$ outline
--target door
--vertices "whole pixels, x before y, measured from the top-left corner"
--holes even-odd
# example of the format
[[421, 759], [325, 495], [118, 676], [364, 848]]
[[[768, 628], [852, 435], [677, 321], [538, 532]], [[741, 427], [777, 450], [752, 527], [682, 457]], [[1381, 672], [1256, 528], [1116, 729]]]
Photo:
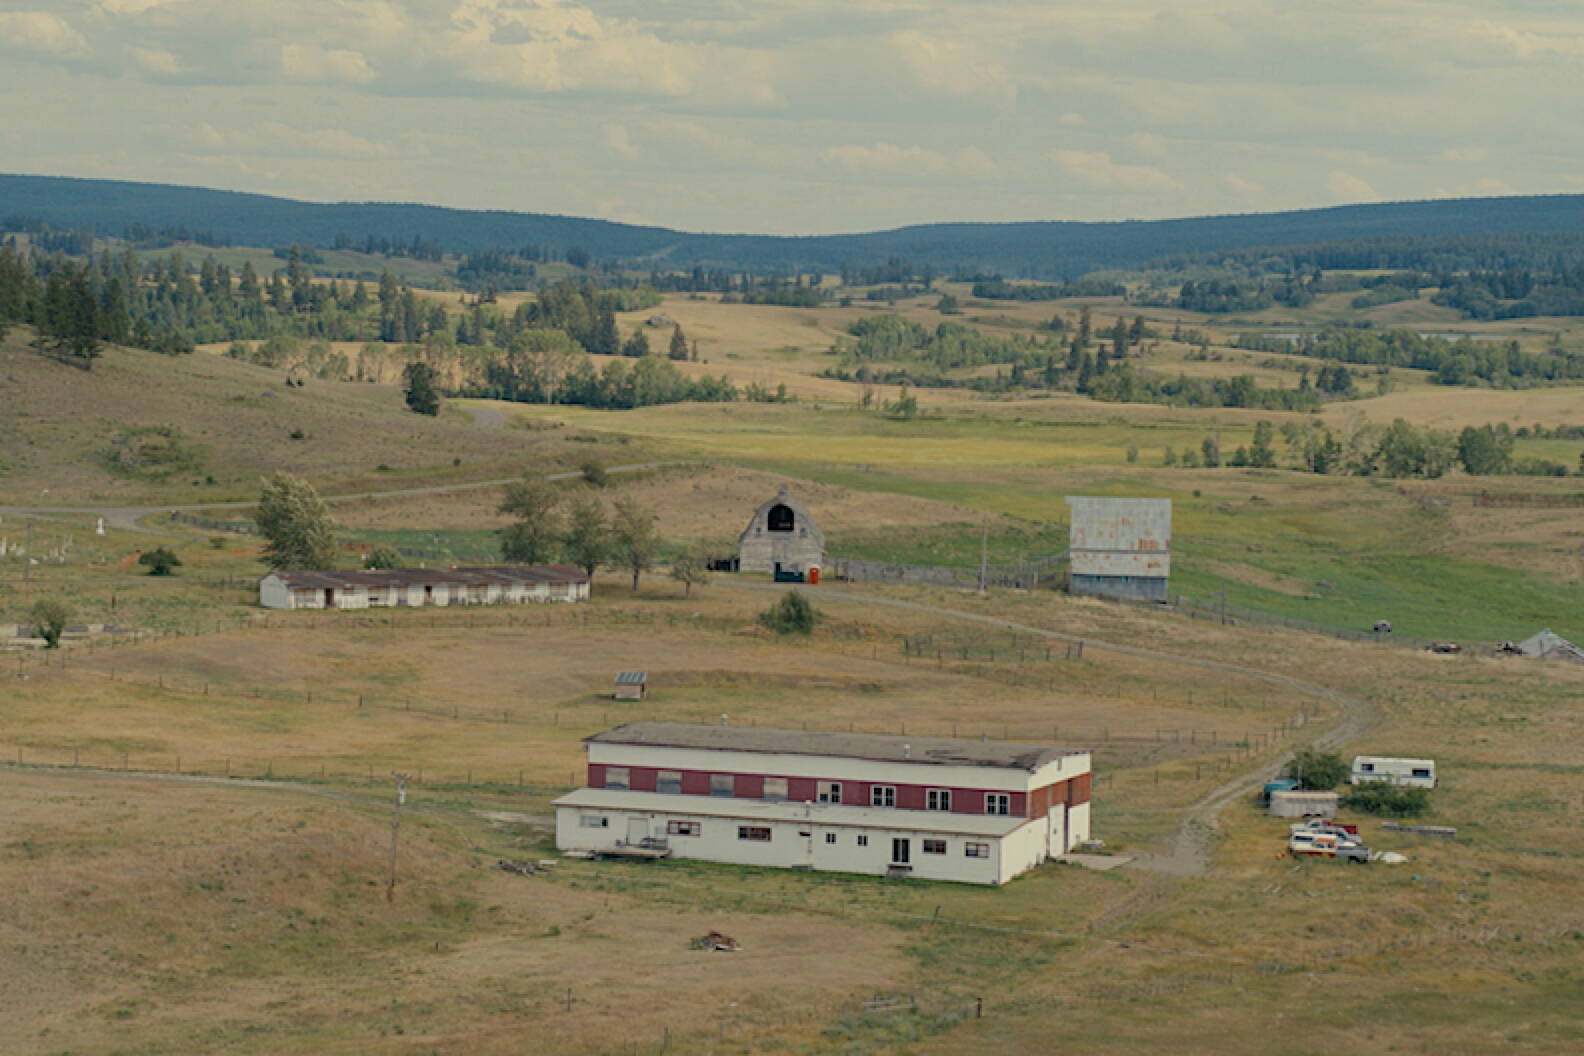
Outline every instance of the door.
[[906, 838], [893, 838], [892, 865], [905, 865], [910, 863], [910, 840]]
[[631, 845], [639, 845], [649, 837], [649, 819], [645, 817], [629, 817], [627, 824], [627, 837], [626, 842]]
[[323, 604], [325, 608], [331, 608], [335, 607], [334, 596], [334, 592], [333, 588], [325, 588], [323, 592]]

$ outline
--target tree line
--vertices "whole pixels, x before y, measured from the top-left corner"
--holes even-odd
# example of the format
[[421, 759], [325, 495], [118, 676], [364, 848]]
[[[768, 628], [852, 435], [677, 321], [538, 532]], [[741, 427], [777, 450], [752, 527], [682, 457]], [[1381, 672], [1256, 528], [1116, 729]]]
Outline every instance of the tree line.
[[1291, 341], [1253, 333], [1239, 334], [1234, 343], [1235, 347], [1271, 353], [1283, 353], [1356, 364], [1429, 370], [1435, 383], [1452, 386], [1474, 386], [1517, 389], [1584, 379], [1584, 353], [1557, 347], [1541, 355], [1524, 351], [1517, 341], [1475, 341], [1463, 336], [1456, 341], [1403, 329], [1383, 330], [1332, 329], [1315, 334], [1304, 334]]

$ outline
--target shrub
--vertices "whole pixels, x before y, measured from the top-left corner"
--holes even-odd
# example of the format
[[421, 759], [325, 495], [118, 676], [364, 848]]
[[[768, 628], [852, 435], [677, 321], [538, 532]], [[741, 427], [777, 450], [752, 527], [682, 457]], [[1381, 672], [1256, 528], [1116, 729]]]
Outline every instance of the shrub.
[[591, 459], [586, 461], [581, 465], [580, 470], [584, 481], [594, 487], [603, 488], [607, 486], [608, 480], [607, 473], [604, 467], [600, 462]]
[[779, 634], [799, 633], [810, 634], [819, 618], [819, 614], [801, 593], [794, 590], [785, 594], [760, 615], [759, 622]]
[[148, 567], [150, 576], [171, 576], [175, 568], [180, 567], [182, 563], [173, 551], [165, 547], [160, 547], [142, 554], [138, 557], [138, 564]]
[[45, 639], [46, 648], [54, 649], [59, 647], [60, 638], [71, 615], [69, 608], [62, 602], [46, 599], [36, 603], [29, 612], [35, 636]]
[[1316, 751], [1312, 749], [1298, 750], [1285, 769], [1285, 775], [1299, 781], [1302, 788], [1323, 791], [1331, 790], [1346, 781], [1350, 773], [1349, 765], [1336, 753]]
[[1372, 782], [1356, 786], [1341, 798], [1341, 805], [1349, 809], [1377, 816], [1401, 818], [1418, 817], [1428, 812], [1430, 808], [1429, 790], [1423, 788], [1398, 786], [1382, 782]]

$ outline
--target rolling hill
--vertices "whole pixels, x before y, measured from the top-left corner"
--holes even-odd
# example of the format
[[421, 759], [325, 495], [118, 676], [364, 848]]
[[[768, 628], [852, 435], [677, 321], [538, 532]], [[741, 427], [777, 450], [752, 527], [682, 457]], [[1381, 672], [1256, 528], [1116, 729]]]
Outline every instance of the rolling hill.
[[1288, 212], [1145, 221], [1091, 222], [942, 223], [855, 234], [792, 237], [745, 234], [706, 234], [547, 214], [466, 210], [402, 203], [317, 203], [211, 189], [105, 180], [0, 174], [0, 229], [33, 219], [64, 230], [87, 228], [101, 235], [121, 235], [130, 224], [211, 231], [235, 244], [331, 246], [337, 234], [437, 242], [451, 252], [509, 249], [531, 244], [562, 249], [580, 246], [595, 257], [641, 267], [715, 266], [750, 271], [838, 270], [844, 265], [872, 264], [896, 257], [940, 270], [958, 267], [1038, 278], [1074, 277], [1099, 268], [1124, 268], [1167, 255], [1398, 236], [1441, 237], [1535, 233], [1584, 233], [1584, 195], [1479, 198], [1345, 206]]

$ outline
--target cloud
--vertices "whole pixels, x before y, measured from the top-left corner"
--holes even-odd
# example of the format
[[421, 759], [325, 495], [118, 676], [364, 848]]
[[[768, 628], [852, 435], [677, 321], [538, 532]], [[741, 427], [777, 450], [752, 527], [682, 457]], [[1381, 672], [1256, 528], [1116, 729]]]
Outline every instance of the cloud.
[[347, 160], [366, 160], [390, 156], [391, 147], [337, 128], [297, 128], [278, 121], [265, 121], [243, 128], [218, 128], [212, 123], [202, 122], [190, 127], [168, 128], [164, 130], [164, 139], [178, 149], [199, 155], [249, 155]]
[[970, 147], [948, 152], [943, 152], [916, 146], [901, 146], [883, 141], [868, 145], [847, 145], [828, 148], [821, 152], [822, 159], [828, 163], [856, 172], [956, 174], [978, 178], [988, 178], [996, 173], [995, 161], [978, 148]]
[[365, 84], [375, 79], [375, 74], [363, 54], [351, 49], [331, 49], [295, 44], [285, 44], [280, 51], [280, 69], [286, 80], [299, 82]]
[[1369, 202], [1381, 200], [1382, 195], [1366, 181], [1348, 172], [1339, 170], [1331, 172], [1326, 181], [1326, 188], [1333, 196], [1347, 202]]
[[0, 12], [0, 49], [35, 53], [45, 56], [68, 58], [84, 55], [88, 50], [88, 42], [72, 25], [57, 15], [42, 11], [22, 11], [18, 12]]
[[1156, 166], [1116, 163], [1109, 153], [1099, 151], [1053, 150], [1047, 155], [1059, 170], [1091, 188], [1129, 193], [1159, 193], [1173, 191], [1179, 187], [1178, 183]]
[[1250, 196], [1260, 194], [1263, 190], [1261, 185], [1251, 180], [1245, 178], [1236, 173], [1226, 173], [1225, 179], [1226, 184], [1238, 193]]

